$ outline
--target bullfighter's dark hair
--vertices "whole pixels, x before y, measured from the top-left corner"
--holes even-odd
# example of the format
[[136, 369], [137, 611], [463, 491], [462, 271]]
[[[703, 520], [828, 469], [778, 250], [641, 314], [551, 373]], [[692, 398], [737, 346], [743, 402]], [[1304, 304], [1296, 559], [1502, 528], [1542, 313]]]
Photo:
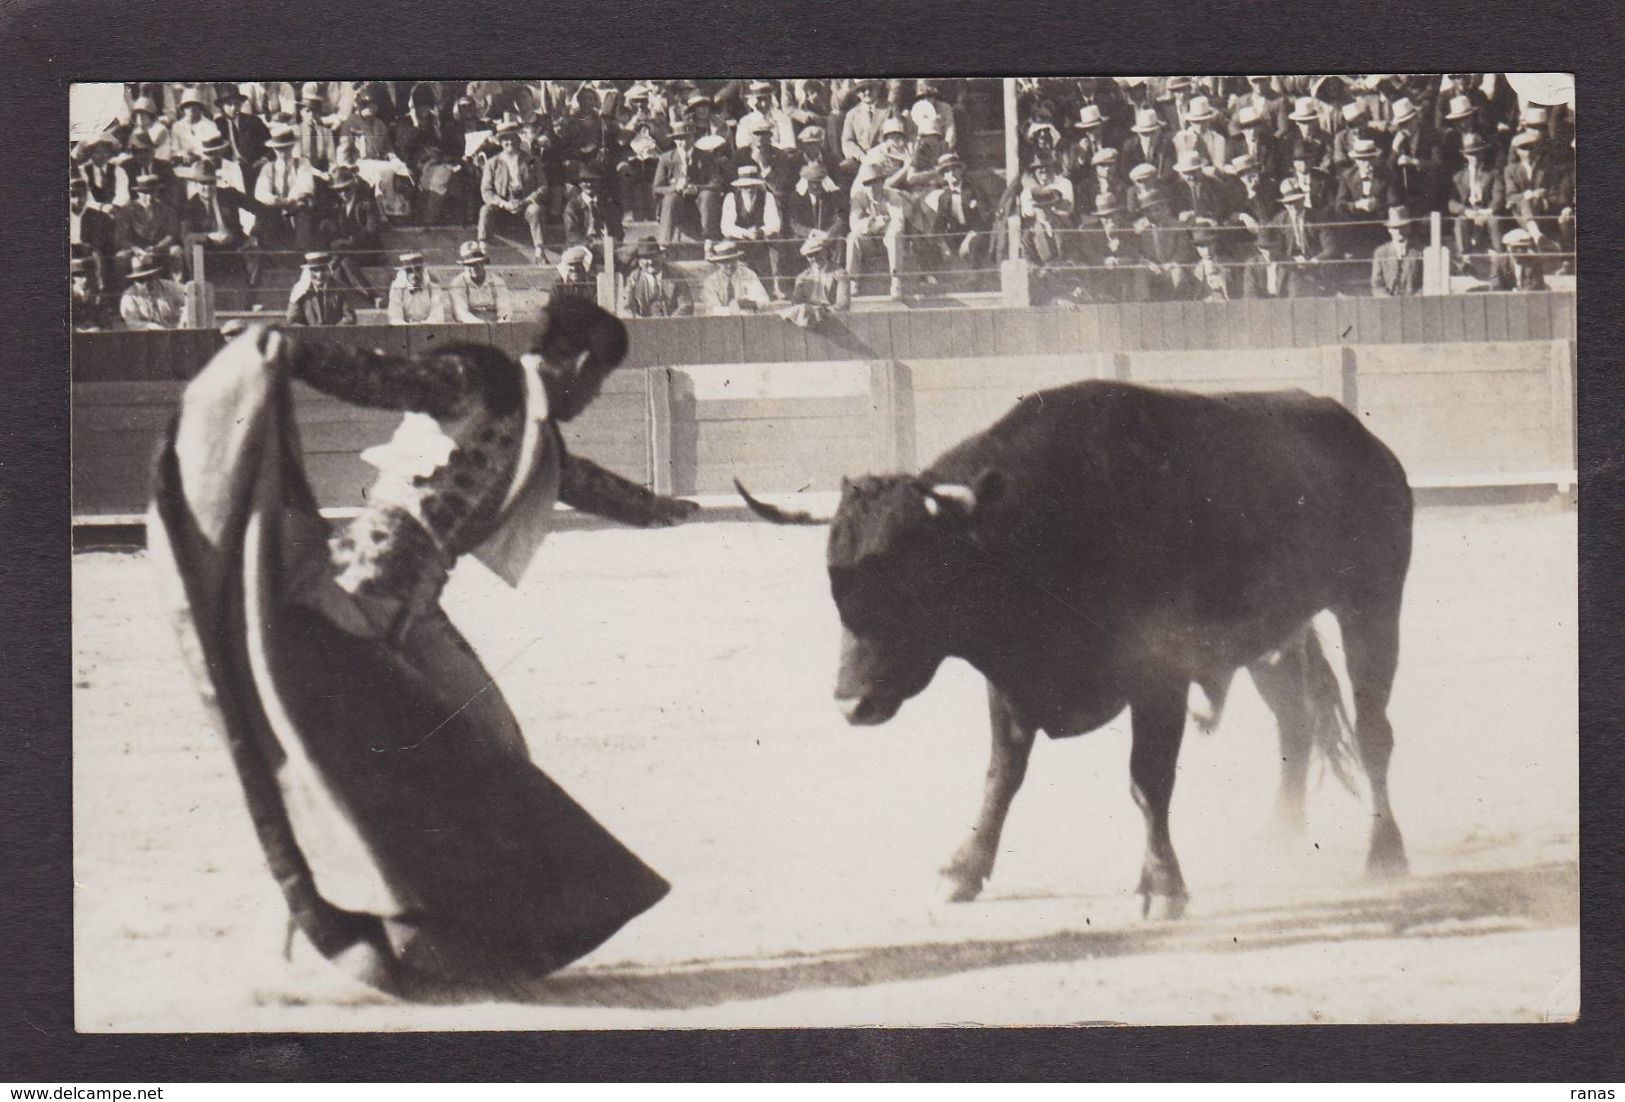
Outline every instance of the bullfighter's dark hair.
[[529, 349], [551, 361], [572, 360], [583, 351], [590, 351], [595, 364], [600, 370], [607, 371], [619, 365], [627, 353], [628, 335], [625, 326], [618, 318], [586, 299], [571, 295], [555, 295], [541, 311], [540, 326]]

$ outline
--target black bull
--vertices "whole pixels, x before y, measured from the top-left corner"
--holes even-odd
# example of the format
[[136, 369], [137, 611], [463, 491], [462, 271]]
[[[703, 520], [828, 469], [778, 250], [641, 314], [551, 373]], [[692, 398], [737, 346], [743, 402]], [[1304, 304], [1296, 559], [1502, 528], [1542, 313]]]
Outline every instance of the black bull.
[[[1131, 712], [1131, 791], [1147, 822], [1147, 847], [1139, 889], [1147, 908], [1159, 895], [1177, 916], [1187, 895], [1169, 833], [1169, 807], [1192, 684], [1206, 695], [1204, 726], [1215, 724], [1234, 671], [1245, 666], [1278, 719], [1283, 763], [1276, 813], [1283, 829], [1301, 833], [1308, 762], [1317, 748], [1340, 773], [1345, 723], [1340, 691], [1309, 621], [1329, 609], [1341, 628], [1354, 704], [1354, 734], [1374, 805], [1367, 869], [1381, 875], [1406, 869], [1403, 843], [1389, 805], [1386, 778], [1393, 741], [1386, 710], [1396, 666], [1401, 599], [1411, 551], [1412, 499], [1403, 467], [1386, 447], [1338, 403], [1301, 392], [1195, 394], [1092, 380], [1031, 395], [990, 428], [952, 448], [919, 476], [892, 475], [845, 481], [828, 542], [828, 571], [844, 634], [836, 696], [853, 724], [881, 724], [928, 684], [944, 657], [962, 657], [988, 678], [993, 747], [981, 812], [972, 832], [944, 870], [956, 900], [973, 899], [990, 873], [1009, 804], [1023, 779], [1036, 731], [1063, 738], [1099, 728], [1127, 706]], [[739, 488], [756, 512], [778, 522], [822, 523], [757, 502]]]

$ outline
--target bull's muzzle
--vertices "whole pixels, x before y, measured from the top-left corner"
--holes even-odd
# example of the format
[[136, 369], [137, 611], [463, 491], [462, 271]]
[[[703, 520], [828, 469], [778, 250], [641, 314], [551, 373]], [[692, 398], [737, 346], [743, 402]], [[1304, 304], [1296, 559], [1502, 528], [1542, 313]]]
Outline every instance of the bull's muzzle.
[[882, 724], [894, 716], [902, 703], [869, 695], [847, 697], [836, 696], [837, 704], [848, 723], [854, 726], [870, 726]]

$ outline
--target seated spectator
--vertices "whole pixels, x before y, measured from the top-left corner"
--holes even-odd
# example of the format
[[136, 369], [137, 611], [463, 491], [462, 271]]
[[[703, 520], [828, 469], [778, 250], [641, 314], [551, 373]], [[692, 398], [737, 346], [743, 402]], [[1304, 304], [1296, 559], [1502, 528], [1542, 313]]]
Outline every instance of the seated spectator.
[[695, 311], [693, 296], [685, 280], [670, 273], [665, 263], [664, 250], [655, 237], [646, 235], [639, 243], [634, 254], [635, 269], [627, 278], [622, 291], [620, 310], [622, 316], [638, 318], [692, 316]]
[[119, 311], [126, 327], [132, 330], [162, 330], [194, 327], [194, 322], [185, 292], [180, 284], [164, 277], [165, 263], [163, 259], [152, 254], [141, 252], [133, 256], [128, 286], [121, 297]]
[[851, 277], [836, 264], [832, 255], [836, 240], [823, 231], [814, 231], [801, 246], [800, 255], [806, 259], [806, 268], [796, 277], [790, 297], [791, 306], [785, 313], [786, 319], [803, 328], [814, 328], [826, 324], [834, 314], [847, 312], [850, 307]]
[[1172, 143], [1177, 156], [1193, 151], [1200, 153], [1205, 162], [1216, 165], [1226, 163], [1229, 145], [1228, 124], [1206, 96], [1194, 96], [1189, 103], [1185, 119], [1185, 127], [1173, 136]]
[[1160, 115], [1154, 109], [1138, 110], [1132, 130], [1133, 136], [1120, 146], [1121, 170], [1132, 172], [1139, 164], [1152, 165], [1154, 178], [1165, 178], [1172, 172], [1177, 156]]
[[1352, 166], [1345, 170], [1339, 181], [1334, 207], [1336, 220], [1346, 224], [1336, 227], [1342, 251], [1356, 255], [1370, 252], [1378, 244], [1383, 213], [1402, 204], [1403, 192], [1385, 164], [1379, 163], [1379, 151], [1376, 141], [1360, 137], [1352, 143], [1349, 150]]
[[1421, 294], [1423, 274], [1423, 253], [1411, 237], [1412, 222], [1406, 207], [1392, 208], [1383, 224], [1389, 234], [1389, 240], [1376, 249], [1372, 258], [1370, 281], [1372, 295], [1378, 297], [1403, 297]]
[[1227, 163], [1243, 155], [1251, 157], [1260, 175], [1268, 180], [1273, 188], [1285, 170], [1279, 139], [1271, 132], [1267, 119], [1253, 104], [1247, 103], [1240, 108], [1234, 118], [1235, 133], [1231, 136], [1227, 150]]
[[650, 108], [651, 91], [646, 85], [638, 84], [628, 90], [626, 97], [628, 111], [620, 124], [622, 133], [627, 137], [626, 154], [618, 170], [623, 176], [627, 207], [634, 221], [655, 221], [659, 214], [653, 190], [653, 181], [662, 147], [668, 144], [670, 127], [663, 114]]
[[[882, 124], [880, 141], [868, 151], [859, 169], [860, 176], [865, 170], [872, 170], [880, 173], [882, 177], [891, 177], [900, 170], [909, 168], [912, 162], [911, 151], [908, 142], [906, 125], [899, 118], [889, 118]], [[900, 179], [897, 186], [901, 189], [906, 184]]]
[[746, 262], [753, 270], [768, 272], [773, 300], [778, 301], [787, 297], [781, 287], [781, 251], [779, 239], [784, 225], [776, 200], [753, 163], [740, 166], [729, 195], [722, 201], [721, 230], [724, 238], [737, 243]]
[[1056, 192], [1059, 199], [1051, 205], [1050, 220], [1059, 222], [1064, 227], [1071, 220], [1075, 207], [1075, 195], [1071, 181], [1057, 174], [1054, 160], [1039, 157], [1028, 164], [1029, 171], [1018, 203], [1019, 212], [1025, 220], [1034, 208], [1030, 197], [1038, 190], [1050, 190]]
[[558, 278], [551, 290], [552, 295], [570, 295], [597, 302], [597, 285], [592, 270], [594, 252], [584, 245], [573, 245], [565, 249], [557, 266]]
[[1494, 291], [1544, 291], [1548, 289], [1541, 259], [1535, 252], [1536, 239], [1526, 228], [1518, 227], [1507, 232], [1502, 240], [1505, 251], [1492, 257], [1488, 289]]
[[697, 144], [701, 139], [716, 138], [722, 140], [714, 145], [708, 143], [707, 152], [724, 151], [732, 144], [733, 128], [725, 117], [717, 112], [715, 103], [711, 97], [696, 92], [686, 100], [685, 120], [694, 133]]
[[381, 252], [382, 217], [372, 190], [349, 165], [339, 165], [334, 168], [330, 178], [331, 202], [321, 223], [321, 234], [329, 250], [335, 252], [337, 273], [347, 285], [355, 289], [376, 305], [383, 305], [383, 300], [374, 291], [364, 273], [365, 267], [378, 262]]
[[928, 78], [915, 81], [914, 98], [906, 116], [914, 137], [933, 134], [940, 139], [941, 148], [931, 154], [932, 161], [946, 153], [957, 150], [957, 129], [954, 108], [941, 96], [938, 83]]
[[1240, 268], [1241, 298], [1277, 298], [1282, 288], [1284, 265], [1272, 253], [1269, 244], [1268, 231], [1261, 228], [1258, 232], [1248, 231], [1244, 246], [1241, 250], [1243, 257]]
[[1230, 176], [1235, 182], [1229, 204], [1232, 220], [1244, 225], [1254, 233], [1273, 218], [1279, 209], [1279, 183], [1262, 172], [1259, 164], [1250, 154], [1242, 153], [1232, 160], [1228, 167]]
[[155, 101], [148, 96], [139, 96], [131, 103], [131, 121], [128, 133], [124, 139], [124, 144], [128, 149], [131, 140], [138, 134], [143, 136], [150, 142], [153, 160], [171, 166], [175, 153], [170, 126], [160, 118], [160, 112]]
[[452, 281], [447, 293], [454, 322], [463, 324], [486, 323], [505, 323], [512, 320], [512, 302], [506, 283], [500, 275], [488, 271], [488, 256], [479, 241], [466, 241], [459, 247], [459, 259], [462, 269]]
[[1325, 293], [1325, 283], [1320, 265], [1336, 257], [1336, 250], [1330, 234], [1319, 225], [1309, 222], [1306, 214], [1304, 194], [1295, 178], [1290, 177], [1281, 184], [1282, 211], [1271, 222], [1270, 251], [1282, 264], [1277, 295], [1281, 297], [1311, 297]]
[[797, 181], [799, 166], [804, 160], [793, 147], [786, 149], [775, 146], [772, 141], [773, 133], [771, 124], [764, 120], [758, 120], [748, 127], [742, 123], [739, 130], [746, 140], [740, 143], [734, 156], [735, 170], [747, 165], [753, 166], [775, 200], [782, 215], [788, 205], [791, 193]]
[[179, 117], [170, 128], [170, 134], [174, 158], [182, 163], [195, 162], [204, 157], [203, 144], [208, 138], [219, 133], [213, 121], [205, 116], [206, 106], [201, 93], [195, 87], [182, 94], [178, 104]]
[[259, 164], [264, 160], [269, 132], [265, 122], [253, 115], [243, 113], [242, 108], [247, 98], [237, 86], [227, 86], [217, 94], [216, 105], [220, 112], [214, 121], [217, 128], [227, 144], [226, 157], [239, 165], [245, 178], [252, 177]]
[[93, 258], [86, 256], [75, 256], [70, 261], [70, 306], [72, 327], [76, 331], [102, 330], [112, 328], [114, 320], [102, 291]]
[[1305, 216], [1308, 220], [1319, 223], [1333, 221], [1335, 217], [1334, 209], [1336, 181], [1318, 166], [1324, 155], [1323, 148], [1319, 143], [1299, 140], [1291, 145], [1288, 155], [1288, 178], [1294, 181], [1300, 194]]
[[1539, 131], [1531, 129], [1518, 133], [1512, 141], [1512, 159], [1504, 171], [1505, 202], [1518, 227], [1528, 230], [1543, 251], [1554, 251], [1567, 247], [1572, 238], [1573, 212], [1568, 180], [1547, 154], [1545, 140]]
[[324, 251], [305, 253], [301, 279], [293, 286], [285, 318], [286, 324], [309, 326], [354, 325], [357, 319], [347, 290], [336, 286], [332, 277], [333, 255]]
[[1052, 186], [1040, 186], [1024, 195], [1022, 222], [1023, 255], [1034, 265], [1045, 266], [1057, 263], [1064, 259], [1065, 232], [1070, 229], [1069, 222], [1055, 212], [1063, 206], [1063, 196]]
[[174, 209], [156, 196], [162, 186], [158, 176], [149, 174], [138, 177], [133, 186], [134, 202], [115, 209], [114, 238], [117, 256], [131, 258], [138, 252], [155, 256], [173, 272], [180, 259], [180, 228], [178, 216]]
[[1332, 173], [1340, 175], [1352, 166], [1354, 159], [1351, 154], [1352, 145], [1357, 141], [1369, 141], [1376, 143], [1384, 136], [1384, 132], [1373, 123], [1367, 104], [1361, 100], [1352, 100], [1343, 105], [1340, 112], [1341, 126], [1333, 136], [1331, 153]]
[[116, 208], [128, 204], [131, 199], [128, 172], [113, 159], [120, 151], [119, 143], [111, 134], [99, 133], [84, 141], [78, 149], [86, 159], [79, 167], [79, 173], [86, 183], [88, 190], [88, 205], [111, 218]]
[[254, 189], [254, 198], [264, 209], [264, 213], [256, 215], [254, 237], [260, 248], [275, 251], [309, 251], [317, 240], [316, 182], [313, 168], [291, 156], [298, 142], [290, 128], [280, 126], [273, 130], [266, 144], [274, 156], [260, 171]]
[[755, 272], [742, 262], [743, 252], [735, 241], [723, 240], [709, 250], [707, 258], [715, 267], [703, 282], [698, 306], [700, 313], [708, 315], [755, 313], [766, 310], [770, 302], [769, 295]]
[[619, 206], [610, 198], [601, 194], [601, 181], [598, 171], [590, 165], [578, 166], [575, 175], [575, 187], [564, 207], [563, 216], [566, 244], [571, 245], [585, 245], [596, 248], [606, 232], [618, 244], [624, 233]]
[[852, 191], [847, 242], [847, 271], [853, 277], [854, 287], [858, 287], [867, 259], [877, 251], [884, 252], [890, 284], [890, 295], [894, 300], [902, 298], [902, 237], [906, 221], [903, 197], [893, 188], [879, 169], [866, 166], [860, 172]]
[[1492, 168], [1490, 144], [1478, 133], [1469, 131], [1463, 138], [1461, 150], [1466, 164], [1454, 175], [1448, 209], [1453, 216], [1453, 230], [1458, 267], [1464, 267], [1469, 254], [1491, 252], [1500, 237], [1498, 221], [1504, 209], [1505, 193], [1504, 175]]
[[1163, 192], [1161, 180], [1155, 167], [1148, 162], [1140, 162], [1129, 171], [1130, 187], [1125, 196], [1125, 211], [1129, 216], [1136, 216], [1153, 197], [1166, 203], [1166, 197]]
[[83, 176], [70, 177], [70, 201], [69, 234], [70, 252], [76, 257], [84, 257], [90, 259], [96, 271], [98, 284], [103, 287], [110, 286], [112, 271], [111, 259], [115, 251], [115, 231], [113, 219], [88, 203], [89, 191]]
[[340, 127], [338, 136], [353, 141], [356, 145], [359, 157], [365, 160], [383, 160], [395, 152], [387, 123], [379, 117], [379, 104], [372, 95], [358, 95], [355, 101], [355, 111]]
[[128, 142], [123, 166], [129, 178], [133, 181], [143, 176], [156, 176], [159, 181], [159, 187], [155, 194], [157, 200], [175, 209], [181, 199], [173, 167], [168, 162], [158, 160], [154, 157], [155, 145], [146, 132], [136, 131], [131, 134]]
[[847, 216], [846, 193], [831, 176], [825, 164], [817, 160], [801, 164], [798, 180], [793, 189], [788, 202], [788, 216], [793, 234], [803, 239], [816, 229], [837, 236], [844, 233]]
[[1307, 169], [1324, 173], [1331, 169], [1331, 138], [1320, 106], [1314, 98], [1307, 96], [1299, 96], [1288, 118], [1293, 125], [1293, 131], [1285, 136], [1288, 146], [1309, 152], [1313, 155], [1307, 162]]
[[387, 315], [389, 324], [394, 325], [429, 323], [438, 324], [445, 322], [445, 304], [443, 294], [428, 275], [424, 256], [420, 251], [400, 254], [400, 265], [389, 289]]
[[[408, 113], [395, 123], [392, 140], [396, 154], [414, 175], [419, 204], [416, 214], [425, 223], [431, 224], [438, 219], [447, 189], [449, 166], [458, 162], [449, 155], [448, 136], [435, 110], [434, 92], [421, 84], [410, 93]], [[460, 159], [461, 149], [455, 152]]]
[[825, 129], [814, 125], [802, 129], [798, 135], [798, 147], [799, 159], [791, 162], [799, 170], [810, 164], [819, 164], [823, 166], [829, 178], [845, 190], [850, 189], [850, 179], [846, 174], [838, 157], [830, 151]]
[[509, 219], [521, 219], [528, 230], [535, 264], [543, 264], [545, 255], [541, 205], [544, 183], [535, 162], [522, 155], [518, 124], [509, 122], [497, 127], [496, 134], [502, 152], [485, 160], [481, 184], [482, 205], [478, 216], [477, 235], [482, 245], [486, 244], [494, 227]]
[[[232, 189], [245, 196], [252, 195], [256, 181], [254, 176], [244, 177], [242, 166], [226, 158], [227, 142], [223, 136], [217, 132], [204, 136], [201, 147], [201, 155], [195, 163], [199, 165], [209, 163], [215, 174], [220, 189]], [[247, 234], [254, 221], [250, 218], [243, 226], [243, 232]], [[196, 184], [189, 184], [186, 189], [188, 196], [196, 192]]]
[[856, 173], [866, 156], [881, 140], [881, 128], [888, 117], [888, 110], [878, 102], [882, 83], [873, 79], [864, 79], [854, 87], [859, 101], [847, 111], [842, 121], [840, 146], [843, 157], [842, 166], [847, 173]]
[[1203, 225], [1192, 231], [1192, 242], [1197, 258], [1191, 269], [1191, 278], [1196, 300], [1205, 302], [1228, 301], [1231, 297], [1229, 286], [1229, 269], [1216, 256], [1218, 240], [1216, 233], [1210, 227]]
[[1149, 271], [1146, 267], [1138, 238], [1127, 229], [1123, 219], [1124, 211], [1119, 199], [1108, 191], [1097, 195], [1094, 201], [1094, 231], [1083, 235], [1081, 257], [1086, 268], [1077, 297], [1089, 302], [1104, 303], [1141, 301], [1150, 298]]
[[796, 147], [795, 125], [788, 112], [774, 105], [773, 85], [766, 81], [754, 81], [748, 86], [747, 97], [748, 111], [739, 119], [735, 129], [735, 146], [742, 149], [750, 144], [759, 125], [765, 123], [772, 147], [790, 152]]
[[659, 158], [652, 186], [660, 206], [658, 235], [662, 245], [670, 245], [682, 234], [692, 240], [713, 240], [720, 236], [721, 187], [714, 156], [699, 149], [693, 126], [684, 119], [672, 124], [672, 135], [676, 144]]
[[[1274, 90], [1274, 76], [1260, 74], [1248, 76], [1250, 91], [1232, 97], [1227, 107], [1231, 122], [1231, 133], [1238, 136], [1246, 125], [1241, 117], [1243, 111], [1249, 112], [1264, 135], [1274, 139], [1290, 130], [1289, 107], [1286, 97]], [[1240, 154], [1232, 152], [1232, 157]]]
[[1385, 158], [1395, 187], [1403, 202], [1413, 209], [1427, 209], [1435, 192], [1439, 168], [1437, 146], [1433, 133], [1422, 128], [1422, 114], [1408, 97], [1402, 97], [1393, 104], [1393, 113], [1389, 124], [1391, 133]]
[[[219, 187], [215, 167], [206, 160], [191, 168], [182, 170], [181, 175], [195, 191], [184, 203], [180, 212], [180, 226], [186, 262], [191, 264], [191, 246], [202, 245], [206, 255], [206, 265], [211, 281], [218, 281], [217, 265], [234, 270], [241, 264], [250, 287], [257, 282], [261, 263], [257, 254], [243, 256], [239, 253], [248, 238], [242, 229], [243, 214], [260, 209], [258, 202], [234, 189]], [[192, 272], [192, 278], [199, 278], [198, 273]]]
[[1167, 186], [1170, 208], [1180, 221], [1215, 225], [1225, 220], [1229, 215], [1227, 190], [1200, 149], [1186, 149], [1180, 153], [1176, 162], [1176, 177]]
[[966, 187], [965, 164], [957, 154], [950, 152], [939, 156], [935, 169], [939, 184], [925, 192], [919, 207], [921, 237], [915, 251], [931, 282], [942, 273], [980, 269], [991, 265], [990, 251], [993, 211]]

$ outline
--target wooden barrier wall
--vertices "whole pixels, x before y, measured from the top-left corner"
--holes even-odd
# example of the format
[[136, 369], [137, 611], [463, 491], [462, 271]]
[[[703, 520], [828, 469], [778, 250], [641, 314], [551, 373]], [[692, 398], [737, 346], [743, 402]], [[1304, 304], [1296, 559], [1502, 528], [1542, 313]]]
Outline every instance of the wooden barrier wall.
[[[565, 431], [570, 448], [663, 493], [726, 493], [735, 475], [764, 492], [832, 489], [844, 473], [916, 468], [1038, 389], [1082, 378], [1111, 378], [1202, 390], [1300, 388], [1343, 400], [1396, 449], [1415, 481], [1495, 479], [1574, 468], [1572, 294], [1531, 294], [1396, 300], [1299, 300], [1047, 310], [926, 311], [852, 315], [847, 329], [833, 335], [809, 333], [771, 316], [632, 321], [632, 369], [615, 373], [598, 404]], [[220, 345], [216, 332], [74, 334], [74, 514], [137, 514], [144, 506], [148, 459], [182, 384]], [[356, 505], [372, 474], [358, 452], [388, 437], [396, 415], [359, 410], [299, 387], [299, 417], [313, 482], [324, 506]], [[415, 354], [445, 339], [486, 340], [517, 354], [531, 337], [529, 326], [350, 327], [322, 331], [321, 338]]]

